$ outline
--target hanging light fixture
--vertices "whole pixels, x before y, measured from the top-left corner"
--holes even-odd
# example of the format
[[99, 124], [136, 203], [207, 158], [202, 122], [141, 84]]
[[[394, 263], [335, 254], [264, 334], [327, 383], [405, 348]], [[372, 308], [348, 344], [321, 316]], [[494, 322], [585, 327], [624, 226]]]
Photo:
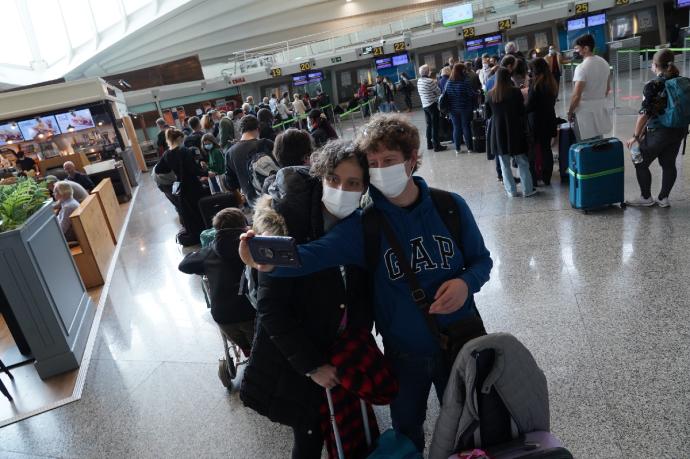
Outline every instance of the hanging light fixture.
[[42, 133], [39, 133], [37, 137], [40, 139], [42, 139], [46, 136]]
[[74, 132], [75, 130], [75, 129], [71, 124], [67, 126], [67, 131], [70, 132]]
[[104, 125], [103, 124], [103, 121], [98, 121], [97, 125], [100, 126]]
[[11, 124], [11, 128], [15, 130], [17, 129], [17, 124], [16, 122], [12, 122]]

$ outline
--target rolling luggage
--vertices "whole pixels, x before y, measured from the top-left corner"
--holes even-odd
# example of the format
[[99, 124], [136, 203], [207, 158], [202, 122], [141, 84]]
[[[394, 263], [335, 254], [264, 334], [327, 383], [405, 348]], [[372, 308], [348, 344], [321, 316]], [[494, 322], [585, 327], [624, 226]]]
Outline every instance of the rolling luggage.
[[471, 123], [472, 147], [472, 151], [476, 153], [484, 153], [486, 150], [486, 145], [487, 135], [486, 137], [487, 127], [486, 120], [484, 119], [483, 112], [479, 110], [475, 110], [473, 119]]
[[615, 138], [591, 140], [572, 145], [569, 152], [570, 202], [573, 208], [586, 210], [618, 203], [624, 208], [624, 154], [622, 142]]
[[571, 124], [565, 123], [560, 125], [559, 146], [558, 152], [559, 162], [559, 172], [562, 182], [568, 180], [568, 165], [570, 148], [576, 141], [574, 130]]
[[199, 200], [199, 209], [206, 229], [212, 227], [212, 220], [217, 212], [223, 209], [231, 207], [239, 207], [240, 203], [238, 202], [234, 193], [230, 192], [219, 192], [221, 193], [216, 193], [210, 196], [205, 196]]
[[475, 389], [479, 412], [478, 427], [474, 434], [475, 445], [475, 449], [452, 455], [449, 459], [573, 459], [572, 455], [552, 433], [545, 431], [530, 432], [513, 439], [513, 433], [516, 429], [514, 422], [495, 387], [491, 387], [487, 392], [483, 382], [489, 377], [493, 370], [496, 353], [495, 349], [485, 349], [473, 353], [476, 364], [476, 384]]
[[448, 115], [439, 114], [439, 143], [453, 142], [453, 129], [452, 124]]

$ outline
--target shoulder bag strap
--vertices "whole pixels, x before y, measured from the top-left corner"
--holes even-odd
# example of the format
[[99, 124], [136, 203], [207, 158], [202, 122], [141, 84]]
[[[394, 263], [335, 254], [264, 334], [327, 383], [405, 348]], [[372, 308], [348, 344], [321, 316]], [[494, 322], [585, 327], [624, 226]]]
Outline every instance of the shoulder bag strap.
[[409, 262], [388, 220], [376, 209], [372, 209], [378, 216], [379, 221], [385, 237], [398, 260], [399, 267], [404, 274], [413, 300], [424, 316], [427, 325], [431, 333], [438, 342], [442, 349], [446, 349], [447, 345], [447, 337], [441, 334], [439, 327], [435, 319], [429, 312], [430, 303], [415, 274], [412, 270]]

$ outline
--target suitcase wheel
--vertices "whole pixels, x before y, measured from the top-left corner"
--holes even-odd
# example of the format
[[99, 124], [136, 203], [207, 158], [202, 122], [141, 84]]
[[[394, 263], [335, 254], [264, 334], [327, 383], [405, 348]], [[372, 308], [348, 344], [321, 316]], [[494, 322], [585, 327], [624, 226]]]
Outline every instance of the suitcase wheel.
[[622, 209], [626, 209], [627, 208], [627, 204], [625, 202], [621, 202], [620, 204], [620, 208]]

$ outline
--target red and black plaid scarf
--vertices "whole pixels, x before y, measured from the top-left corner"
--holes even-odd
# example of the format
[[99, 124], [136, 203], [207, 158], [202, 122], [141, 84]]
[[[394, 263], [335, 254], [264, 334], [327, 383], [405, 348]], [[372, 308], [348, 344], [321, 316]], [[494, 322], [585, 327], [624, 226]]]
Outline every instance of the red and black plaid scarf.
[[[398, 382], [371, 334], [366, 330], [352, 330], [346, 329], [333, 347], [330, 364], [336, 367], [341, 384], [331, 390], [335, 416], [342, 443], [345, 458], [350, 459], [365, 458], [370, 452], [366, 442], [360, 399], [366, 401], [367, 413], [373, 442], [379, 435], [378, 425], [371, 405], [388, 405], [398, 393]], [[329, 458], [338, 459], [338, 456], [325, 394], [320, 408], [322, 433], [325, 439]]]

